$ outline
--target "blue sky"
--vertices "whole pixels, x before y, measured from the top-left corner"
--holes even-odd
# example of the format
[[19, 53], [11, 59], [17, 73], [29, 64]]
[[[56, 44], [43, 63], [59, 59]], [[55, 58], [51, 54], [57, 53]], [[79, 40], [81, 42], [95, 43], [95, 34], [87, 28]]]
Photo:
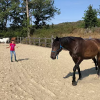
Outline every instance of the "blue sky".
[[[65, 22], [71, 22], [75, 21], [73, 22], [80, 20], [82, 20], [82, 17], [84, 17], [84, 11], [87, 10], [87, 9], [90, 4], [94, 7], [92, 8], [98, 9], [100, 4], [100, 0], [54, 0], [55, 2], [55, 4], [54, 5], [58, 8], [60, 9], [61, 13], [60, 15], [55, 15], [55, 17], [47, 23], [51, 24], [54, 23], [52, 24], [57, 24]], [[97, 17], [100, 18], [100, 16]]]
[[[54, 6], [55, 6], [60, 9], [61, 14], [59, 15], [55, 15], [53, 19], [46, 23], [50, 24], [54, 23], [52, 24], [57, 24], [65, 22], [75, 22], [80, 20], [84, 20], [81, 18], [84, 17], [84, 11], [87, 10], [87, 9], [90, 4], [92, 5], [94, 9], [99, 9], [100, 1], [100, 0], [54, 0], [55, 4], [54, 2]], [[9, 24], [13, 23], [8, 21], [8, 25], [6, 26], [9, 26]], [[97, 17], [100, 18], [100, 15]]]

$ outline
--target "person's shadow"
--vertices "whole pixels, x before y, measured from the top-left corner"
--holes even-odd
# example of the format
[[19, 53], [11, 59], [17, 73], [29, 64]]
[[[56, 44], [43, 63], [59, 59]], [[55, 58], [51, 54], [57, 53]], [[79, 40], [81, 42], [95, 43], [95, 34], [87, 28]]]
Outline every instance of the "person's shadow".
[[26, 59], [18, 59], [18, 61], [29, 60], [29, 58], [24, 58]]
[[[89, 75], [93, 74], [97, 74], [97, 69], [96, 71], [95, 67], [92, 68], [83, 70], [82, 72], [81, 70], [82, 78], [82, 79], [89, 76]], [[65, 77], [62, 77], [65, 79], [71, 76], [73, 76], [73, 72], [69, 72]], [[75, 73], [78, 74], [78, 72]], [[77, 81], [78, 83], [78, 80]]]

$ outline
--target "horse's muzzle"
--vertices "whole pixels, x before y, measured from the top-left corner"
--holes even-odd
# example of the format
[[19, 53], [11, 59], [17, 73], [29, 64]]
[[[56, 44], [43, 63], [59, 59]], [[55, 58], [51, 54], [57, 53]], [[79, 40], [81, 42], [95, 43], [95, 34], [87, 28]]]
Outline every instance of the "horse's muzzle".
[[51, 57], [53, 60], [57, 58], [52, 56]]

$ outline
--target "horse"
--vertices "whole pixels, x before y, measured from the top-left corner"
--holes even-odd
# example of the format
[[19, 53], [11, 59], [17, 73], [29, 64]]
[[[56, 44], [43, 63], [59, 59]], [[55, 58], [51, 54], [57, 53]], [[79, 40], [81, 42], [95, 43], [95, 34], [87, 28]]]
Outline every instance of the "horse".
[[69, 51], [70, 54], [75, 64], [75, 66], [73, 68], [73, 74], [72, 85], [75, 86], [77, 85], [76, 79], [75, 78], [75, 74], [77, 68], [79, 75], [79, 81], [82, 77], [81, 72], [80, 73], [80, 68], [79, 66], [81, 62], [85, 59], [94, 59], [95, 57], [96, 56], [97, 56], [97, 60], [98, 66], [97, 75], [99, 75], [100, 67], [100, 40], [96, 39], [88, 39], [86, 40], [80, 37], [74, 37], [68, 36], [70, 37], [65, 37], [61, 38], [55, 37], [57, 38], [53, 40], [52, 46], [51, 57], [52, 59], [56, 59], [56, 56], [58, 56], [60, 52], [61, 52], [63, 48]]
[[2, 38], [4, 39], [0, 39], [0, 42], [3, 43], [3, 41], [6, 45], [7, 41], [8, 43], [10, 39], [8, 38]]
[[[95, 57], [93, 58], [92, 59], [95, 65], [95, 68], [97, 71], [98, 67], [97, 69], [98, 63]], [[72, 55], [70, 51], [69, 53], [72, 58]]]

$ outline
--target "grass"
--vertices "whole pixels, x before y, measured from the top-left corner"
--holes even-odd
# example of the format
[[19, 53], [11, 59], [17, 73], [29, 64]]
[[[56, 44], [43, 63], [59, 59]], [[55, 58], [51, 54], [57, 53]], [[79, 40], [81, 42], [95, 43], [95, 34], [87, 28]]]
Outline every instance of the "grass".
[[83, 21], [79, 21], [77, 22], [71, 22], [61, 23], [56, 25], [52, 25], [47, 28], [45, 27], [41, 29], [37, 29], [33, 34], [33, 37], [49, 37], [50, 38], [53, 34], [54, 37], [58, 36], [59, 37], [72, 36], [87, 37], [98, 37], [99, 36], [100, 38], [100, 27], [91, 28], [91, 30], [87, 29], [84, 29], [84, 22]]

